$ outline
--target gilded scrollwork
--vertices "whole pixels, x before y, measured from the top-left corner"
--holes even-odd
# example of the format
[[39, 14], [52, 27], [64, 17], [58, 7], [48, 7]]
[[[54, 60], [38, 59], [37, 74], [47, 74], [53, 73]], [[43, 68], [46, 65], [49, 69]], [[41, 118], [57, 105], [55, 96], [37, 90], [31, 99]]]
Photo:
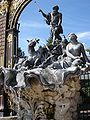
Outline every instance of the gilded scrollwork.
[[13, 3], [12, 4], [10, 10], [11, 14], [15, 13], [14, 12], [14, 10], [16, 10], [20, 4], [24, 1], [26, 0], [15, 0], [11, 2]]
[[1, 15], [5, 15], [6, 14], [8, 10], [9, 2], [6, 0], [2, 0], [0, 3], [0, 13]]
[[8, 34], [7, 40], [9, 44], [11, 42], [13, 37], [12, 34]]

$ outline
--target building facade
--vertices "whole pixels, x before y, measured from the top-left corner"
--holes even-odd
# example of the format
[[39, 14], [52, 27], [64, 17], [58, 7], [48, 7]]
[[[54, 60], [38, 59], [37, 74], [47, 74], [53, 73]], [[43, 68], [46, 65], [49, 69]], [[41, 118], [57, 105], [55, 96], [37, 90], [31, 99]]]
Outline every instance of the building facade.
[[13, 67], [14, 63], [15, 63], [15, 59], [14, 56], [18, 56], [17, 52], [18, 46], [18, 36], [19, 30], [18, 19], [20, 15], [23, 10], [32, 0], [0, 0], [0, 66], [9, 67]]

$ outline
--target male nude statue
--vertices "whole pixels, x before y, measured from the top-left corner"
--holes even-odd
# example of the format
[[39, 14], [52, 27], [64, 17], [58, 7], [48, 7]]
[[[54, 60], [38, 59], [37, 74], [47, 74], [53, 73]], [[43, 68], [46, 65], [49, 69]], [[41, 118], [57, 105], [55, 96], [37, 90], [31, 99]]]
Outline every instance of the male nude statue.
[[62, 13], [58, 12], [59, 8], [58, 6], [54, 6], [53, 9], [54, 10], [50, 13], [46, 14], [40, 9], [39, 8], [39, 13], [40, 11], [45, 18], [47, 24], [50, 25], [51, 29], [51, 36], [53, 40], [53, 45], [58, 38], [58, 40], [62, 40], [62, 39], [59, 34], [61, 33], [62, 35], [63, 31], [62, 26], [61, 27], [62, 19]]

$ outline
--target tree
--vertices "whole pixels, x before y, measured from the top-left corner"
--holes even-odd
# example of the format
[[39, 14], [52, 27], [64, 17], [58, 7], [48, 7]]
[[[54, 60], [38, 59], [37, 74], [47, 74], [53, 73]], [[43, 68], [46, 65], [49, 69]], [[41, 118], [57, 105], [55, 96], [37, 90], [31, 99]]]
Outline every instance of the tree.
[[47, 41], [47, 45], [52, 45], [53, 40], [50, 36]]
[[90, 56], [90, 48], [87, 48], [86, 50], [89, 54]]

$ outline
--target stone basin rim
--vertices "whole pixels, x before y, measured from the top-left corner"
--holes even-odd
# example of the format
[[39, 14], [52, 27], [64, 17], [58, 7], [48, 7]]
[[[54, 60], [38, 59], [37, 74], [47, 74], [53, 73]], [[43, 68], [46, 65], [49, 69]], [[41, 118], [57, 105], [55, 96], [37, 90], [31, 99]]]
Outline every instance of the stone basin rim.
[[8, 116], [6, 117], [0, 117], [0, 119], [4, 118], [8, 118], [6, 119], [11, 118], [18, 118], [18, 116]]

